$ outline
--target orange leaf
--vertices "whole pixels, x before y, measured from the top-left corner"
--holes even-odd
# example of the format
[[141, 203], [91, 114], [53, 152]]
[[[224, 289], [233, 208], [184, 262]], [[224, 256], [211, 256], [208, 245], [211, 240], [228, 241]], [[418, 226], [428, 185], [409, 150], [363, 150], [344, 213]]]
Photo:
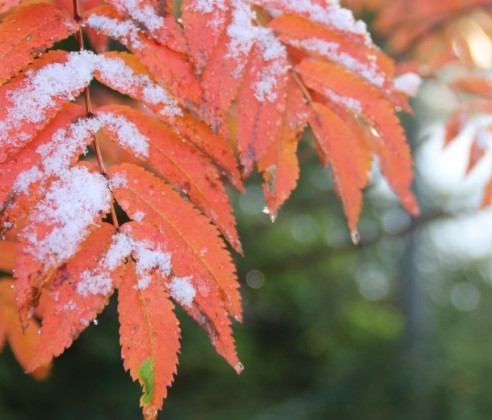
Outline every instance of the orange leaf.
[[36, 205], [28, 217], [26, 225], [19, 234], [19, 254], [17, 258], [15, 275], [17, 279], [15, 284], [18, 308], [23, 322], [31, 317], [31, 309], [35, 307], [47, 276], [55, 269], [75, 255], [83, 242], [90, 232], [100, 225], [102, 217], [110, 210], [111, 196], [104, 177], [87, 168], [90, 165], [78, 165], [68, 170], [57, 181], [53, 182], [43, 199]]
[[53, 357], [60, 355], [96, 317], [106, 305], [118, 281], [117, 264], [110, 265], [105, 259], [112, 244], [112, 236], [115, 231], [115, 227], [104, 223], [87, 238], [82, 244], [79, 251], [65, 264], [59, 268], [50, 279], [45, 293], [48, 295], [44, 312], [40, 339], [37, 345], [28, 370], [30, 371], [51, 361]]
[[0, 14], [2, 14], [12, 8], [18, 5], [23, 0], [0, 0]]
[[170, 269], [173, 276], [164, 284], [173, 298], [208, 334], [210, 341], [217, 351], [239, 374], [243, 368], [238, 359], [232, 335], [231, 324], [226, 310], [223, 305], [222, 292], [215, 282], [197, 272], [193, 262], [195, 257], [184, 249], [164, 232], [153, 226], [132, 222], [123, 226], [122, 231], [141, 243], [152, 244], [152, 249], [158, 249], [165, 244], [165, 250], [171, 254], [171, 260]]
[[16, 248], [17, 244], [16, 241], [4, 239], [0, 243], [0, 271], [8, 272], [12, 272], [15, 266], [16, 252]]
[[64, 11], [48, 3], [36, 3], [22, 7], [2, 20], [0, 24], [0, 60], [2, 64], [0, 68], [0, 85], [3, 84], [34, 60], [35, 57], [40, 55], [56, 42], [68, 37], [78, 29], [78, 24]]
[[226, 28], [226, 22], [229, 18], [226, 4], [218, 2], [212, 2], [207, 5], [199, 4], [198, 0], [183, 0], [181, 8], [182, 12], [181, 18], [184, 28], [184, 33], [188, 41], [191, 56], [193, 57], [197, 70], [197, 74], [200, 74], [208, 61], [221, 36]]
[[92, 79], [92, 73], [94, 65], [91, 61], [94, 57], [93, 53], [84, 51], [79, 53], [67, 53], [63, 51], [51, 51], [35, 61], [27, 72], [0, 88], [0, 162], [4, 162], [8, 157], [29, 142], [43, 126], [45, 126], [64, 104], [68, 102], [89, 84]]
[[[15, 299], [12, 287], [13, 283], [11, 280], [2, 279], [0, 282], [0, 329], [1, 331], [3, 327], [3, 333], [0, 331], [0, 343], [2, 340], [1, 335], [7, 338], [13, 353], [20, 365], [26, 370], [34, 354], [34, 349], [37, 345], [39, 341], [39, 325], [37, 321], [33, 319], [26, 328], [22, 329], [15, 306]], [[52, 366], [48, 365], [44, 365], [29, 373], [36, 379], [41, 380], [46, 379]]]
[[63, 167], [67, 168], [78, 159], [79, 155], [83, 153], [90, 138], [79, 138], [75, 141], [69, 142], [70, 136], [68, 128], [83, 112], [80, 106], [71, 103], [64, 106], [60, 112], [38, 133], [34, 140], [21, 149], [9, 160], [0, 164], [0, 221], [4, 227], [13, 225], [18, 217], [22, 216], [36, 201], [40, 199], [46, 188], [56, 175]]
[[162, 279], [152, 274], [150, 282], [145, 288], [138, 287], [138, 280], [130, 263], [120, 285], [118, 296], [118, 309], [120, 325], [120, 336], [121, 352], [125, 369], [129, 371], [133, 380], [139, 380], [144, 392], [140, 400], [145, 419], [154, 419], [161, 408], [163, 401], [167, 394], [167, 388], [172, 382], [178, 362], [177, 355], [180, 348], [179, 340], [180, 336], [179, 324], [173, 312], [173, 306], [164, 288]]
[[119, 41], [133, 52], [160, 84], [170, 91], [173, 96], [177, 98], [181, 105], [193, 109], [197, 108], [202, 96], [202, 92], [194, 73], [193, 67], [185, 55], [158, 44], [144, 36], [139, 28], [131, 21], [122, 19], [110, 6], [102, 6], [91, 10], [87, 15], [86, 21], [89, 26], [102, 33]]
[[299, 168], [296, 151], [300, 136], [307, 124], [309, 116], [309, 111], [303, 93], [295, 81], [290, 77], [287, 89], [287, 102], [282, 120], [279, 137], [265, 154], [258, 162], [258, 169], [263, 175], [264, 180], [263, 189], [270, 217], [274, 220], [280, 207], [287, 199], [296, 186], [299, 172]]
[[[116, 105], [99, 108], [98, 115], [114, 115], [113, 119], [124, 120], [123, 126], [129, 127], [134, 126], [147, 141], [147, 152], [139, 156], [142, 160], [147, 161], [171, 183], [178, 185], [181, 189], [216, 225], [228, 241], [237, 251], [242, 252], [228, 197], [219, 178], [219, 174], [210, 161], [189, 144], [185, 143], [168, 128], [152, 118], [130, 108]], [[125, 150], [132, 151], [138, 155], [131, 145], [125, 142], [126, 138], [121, 138], [119, 131], [109, 124], [105, 129], [106, 134], [121, 145]], [[136, 140], [134, 136], [130, 140], [130, 144]]]
[[315, 133], [319, 152], [323, 165], [329, 163], [333, 173], [334, 182], [336, 189], [342, 200], [349, 227], [355, 235], [362, 204], [362, 194], [361, 190], [365, 185], [366, 176], [364, 174], [360, 164], [357, 160], [357, 152], [358, 146], [350, 130], [341, 118], [327, 107], [319, 103], [313, 103], [312, 106], [314, 112], [310, 119], [310, 123]]
[[343, 33], [333, 29], [301, 17], [289, 15], [283, 15], [273, 20], [269, 26], [274, 30], [280, 32], [280, 40], [314, 55], [318, 58], [323, 58], [337, 63], [377, 87], [380, 92], [403, 108], [409, 108], [401, 95], [395, 91], [391, 78], [395, 75], [395, 67], [393, 62], [373, 45], [369, 47], [360, 43], [355, 43]]
[[230, 145], [225, 138], [219, 135], [215, 135], [207, 125], [188, 113], [183, 111], [175, 99], [165, 90], [155, 82], [150, 74], [135, 56], [125, 53], [111, 52], [105, 54], [105, 63], [96, 71], [95, 75], [101, 82], [122, 93], [130, 96], [142, 102], [148, 107], [159, 115], [164, 122], [184, 139], [192, 143], [210, 158], [224, 173], [239, 190], [243, 190], [241, 176], [237, 168], [237, 162]]
[[219, 289], [221, 299], [231, 315], [240, 320], [241, 313], [240, 295], [237, 290], [238, 285], [234, 266], [214, 226], [210, 225], [207, 218], [194, 209], [190, 203], [185, 201], [170, 187], [148, 172], [136, 166], [128, 164], [122, 164], [112, 167], [109, 173], [114, 195], [120, 205], [130, 217], [141, 221], [146, 224], [151, 224], [159, 228], [167, 238], [169, 246], [176, 250], [173, 258], [186, 264], [190, 273], [202, 278], [205, 282], [215, 283]]
[[410, 190], [410, 186], [413, 179], [412, 158], [403, 130], [397, 117], [393, 106], [379, 95], [377, 91], [357, 77], [334, 64], [311, 61], [305, 61], [297, 66], [296, 70], [301, 73], [303, 79], [307, 86], [325, 96], [347, 111], [364, 117], [372, 127], [370, 138], [370, 146], [374, 154], [379, 157], [382, 171], [395, 193], [399, 195], [403, 206], [412, 214], [417, 214], [419, 210], [416, 200]]
[[122, 16], [129, 16], [140, 26], [145, 28], [150, 37], [156, 40], [162, 45], [166, 45], [175, 51], [186, 52], [187, 49], [181, 26], [177, 22], [174, 16], [161, 16], [164, 11], [159, 11], [160, 3], [150, 0], [139, 0], [132, 2], [130, 7], [128, 2], [121, 0], [108, 0], [107, 2], [113, 6]]
[[243, 83], [238, 96], [238, 115], [237, 122], [238, 126], [237, 137], [241, 161], [244, 167], [244, 171], [248, 174], [253, 170], [255, 162], [260, 159], [273, 143], [277, 137], [280, 130], [280, 122], [285, 110], [287, 98], [286, 92], [288, 64], [284, 47], [280, 45], [270, 32], [265, 32], [265, 34], [255, 46], [251, 53]]

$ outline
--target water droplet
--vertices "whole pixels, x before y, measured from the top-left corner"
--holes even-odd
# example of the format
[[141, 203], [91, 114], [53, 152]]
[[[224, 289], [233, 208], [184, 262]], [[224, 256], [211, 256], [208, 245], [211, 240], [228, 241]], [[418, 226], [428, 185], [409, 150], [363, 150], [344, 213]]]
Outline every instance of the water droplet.
[[277, 213], [276, 212], [272, 212], [266, 205], [262, 211], [262, 212], [270, 216], [271, 222], [274, 223], [277, 217]]
[[236, 370], [237, 374], [241, 374], [244, 369], [244, 367], [242, 363], [238, 362], [235, 366], [234, 369]]
[[360, 241], [360, 235], [358, 231], [352, 231], [351, 234], [351, 239], [354, 245], [357, 245]]
[[96, 327], [98, 324], [98, 320], [96, 319], [95, 320], [94, 318], [93, 323]]

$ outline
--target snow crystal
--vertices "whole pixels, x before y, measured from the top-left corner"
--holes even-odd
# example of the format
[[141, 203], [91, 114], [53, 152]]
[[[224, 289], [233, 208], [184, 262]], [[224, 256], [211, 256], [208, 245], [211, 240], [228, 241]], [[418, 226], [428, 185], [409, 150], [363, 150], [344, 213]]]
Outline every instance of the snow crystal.
[[97, 119], [101, 127], [106, 127], [110, 130], [116, 133], [119, 143], [123, 146], [129, 147], [137, 157], [149, 157], [149, 140], [146, 136], [142, 135], [135, 125], [122, 116], [111, 114], [113, 113], [102, 113], [97, 116]]
[[416, 95], [421, 84], [422, 80], [417, 74], [410, 72], [401, 75], [395, 78], [394, 83], [396, 90], [397, 90], [409, 96], [414, 96]]
[[[355, 20], [351, 11], [340, 6], [339, 1], [332, 1], [326, 6], [313, 3], [312, 0], [280, 0], [283, 9], [290, 13], [307, 15], [311, 20], [337, 29], [338, 30], [351, 33], [362, 36], [367, 46], [371, 45], [372, 42], [365, 23], [359, 20]], [[264, 2], [260, 0], [255, 2], [262, 4]]]
[[183, 306], [191, 307], [194, 298], [196, 294], [196, 292], [191, 282], [192, 276], [184, 277], [179, 277], [173, 276], [171, 282], [166, 284], [170, 291], [172, 297], [179, 303]]
[[127, 184], [127, 180], [124, 174], [119, 174], [113, 177], [112, 177], [109, 183], [110, 188], [116, 188], [125, 187]]
[[233, 75], [236, 79], [240, 77], [246, 64], [247, 56], [253, 45], [257, 35], [256, 31], [258, 27], [254, 26], [252, 22], [256, 19], [256, 15], [249, 4], [243, 0], [233, 0], [234, 7], [232, 14], [232, 21], [227, 30], [227, 34], [230, 39], [227, 49], [226, 57], [231, 57], [237, 64], [233, 72]]
[[92, 118], [80, 119], [65, 129], [57, 130], [49, 143], [39, 146], [36, 151], [40, 156], [40, 162], [35, 166], [21, 173], [14, 182], [14, 189], [18, 192], [25, 192], [31, 184], [51, 176], [62, 177], [71, 165], [73, 158], [84, 152], [93, 135], [104, 126], [115, 132], [121, 144], [130, 148], [138, 156], [148, 156], [148, 145], [149, 139], [141, 134], [136, 126], [123, 117], [108, 113], [102, 113]]
[[362, 107], [361, 102], [353, 98], [346, 97], [339, 95], [335, 92], [330, 89], [324, 89], [323, 93], [335, 103], [349, 110], [355, 114], [358, 115], [362, 113]]
[[164, 26], [164, 19], [156, 13], [155, 9], [149, 4], [145, 4], [145, 1], [141, 0], [120, 0], [117, 4], [117, 6], [121, 6], [122, 9], [130, 15], [133, 19], [142, 24], [151, 31], [162, 29]]
[[55, 99], [68, 100], [74, 100], [73, 92], [78, 92], [88, 85], [92, 79], [95, 66], [95, 55], [88, 51], [70, 53], [66, 62], [49, 64], [35, 72], [26, 73], [27, 77], [22, 87], [7, 93], [7, 100], [10, 104], [7, 108], [6, 116], [0, 123], [0, 148], [8, 143], [19, 148], [33, 137], [25, 132], [17, 133], [15, 137], [10, 136], [11, 131], [19, 128], [26, 123], [39, 124], [48, 119], [46, 111], [53, 107]]
[[224, 0], [196, 0], [189, 3], [188, 9], [193, 10], [198, 12], [205, 13], [210, 13], [216, 9], [225, 10], [225, 4]]
[[110, 271], [114, 271], [117, 267], [121, 265], [126, 258], [131, 254], [132, 248], [132, 243], [131, 239], [126, 234], [122, 233], [118, 233], [113, 236], [113, 241], [105, 256], [101, 261], [101, 266], [106, 269]]
[[136, 222], [141, 222], [145, 216], [145, 213], [141, 211], [137, 211], [131, 216], [133, 220], [138, 221]]
[[140, 29], [132, 22], [128, 20], [123, 21], [105, 16], [91, 14], [87, 20], [87, 24], [96, 31], [100, 31], [109, 36], [116, 39], [122, 39], [129, 43], [131, 48], [140, 49], [144, 46], [143, 45], [140, 40]]
[[261, 71], [260, 79], [255, 86], [255, 97], [261, 102], [267, 101], [274, 102], [277, 98], [276, 88], [280, 80], [285, 78], [289, 68], [286, 64], [287, 55], [285, 47], [279, 42], [270, 29], [264, 28], [257, 28], [257, 40], [263, 50], [263, 59], [268, 63]]
[[135, 74], [132, 68], [119, 58], [101, 56], [97, 66], [103, 77], [111, 81], [115, 88], [132, 96], [139, 96], [137, 91], [141, 90], [143, 95], [143, 100], [153, 105], [159, 105], [163, 107], [158, 111], [162, 116], [171, 118], [175, 116], [182, 116], [183, 113], [176, 100], [173, 99], [162, 87], [155, 83], [148, 77], [144, 75]]
[[[74, 167], [64, 173], [63, 177], [53, 183], [43, 199], [35, 208], [29, 218], [27, 226], [20, 235], [27, 240], [26, 250], [40, 261], [47, 261], [49, 266], [54, 266], [74, 255], [78, 248], [89, 232], [89, 228], [100, 214], [107, 213], [110, 208], [111, 198], [105, 178], [101, 174], [91, 173], [86, 167]], [[36, 227], [41, 224], [48, 227], [45, 237], [37, 238]]]
[[384, 75], [378, 70], [377, 65], [375, 61], [371, 62], [369, 65], [361, 62], [354, 57], [344, 52], [339, 52], [340, 45], [338, 43], [325, 41], [314, 38], [302, 40], [291, 40], [290, 44], [298, 48], [321, 55], [343, 66], [354, 73], [362, 77], [371, 83], [379, 87], [383, 86], [385, 79]]
[[153, 249], [152, 244], [145, 241], [133, 241], [133, 254], [137, 262], [136, 269], [137, 274], [143, 275], [155, 269], [164, 277], [170, 276], [171, 268], [171, 254], [158, 249]]
[[196, 0], [188, 3], [187, 10], [194, 12], [212, 14], [211, 16], [207, 18], [207, 26], [216, 34], [221, 28], [225, 21], [223, 13], [226, 9], [226, 5], [225, 0]]
[[113, 284], [112, 279], [110, 274], [99, 269], [99, 268], [84, 271], [81, 275], [81, 281], [77, 283], [76, 288], [76, 292], [80, 295], [86, 297], [90, 295], [101, 295], [106, 296], [110, 293], [113, 288]]

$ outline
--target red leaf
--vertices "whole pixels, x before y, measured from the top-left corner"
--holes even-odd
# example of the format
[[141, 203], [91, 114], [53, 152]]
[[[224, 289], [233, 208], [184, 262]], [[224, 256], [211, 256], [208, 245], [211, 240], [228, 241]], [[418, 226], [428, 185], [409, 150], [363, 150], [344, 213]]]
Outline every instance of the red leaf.
[[201, 275], [200, 270], [196, 271], [196, 264], [192, 262], [196, 257], [181, 247], [179, 243], [168, 236], [167, 232], [153, 226], [132, 222], [123, 226], [122, 231], [141, 243], [152, 244], [152, 249], [157, 249], [165, 245], [165, 250], [171, 254], [171, 266], [172, 275], [168, 281], [163, 283], [173, 298], [208, 334], [210, 341], [217, 351], [239, 374], [243, 368], [239, 361], [236, 352], [228, 313], [223, 304], [222, 293], [216, 283], [209, 278]]
[[115, 267], [111, 266], [104, 260], [112, 243], [112, 236], [116, 230], [113, 226], [103, 223], [100, 228], [94, 231], [84, 242], [75, 256], [56, 271], [49, 281], [46, 292], [48, 296], [44, 312], [40, 339], [37, 345], [29, 367], [30, 371], [48, 363], [52, 358], [61, 354], [96, 317], [106, 305], [118, 281], [118, 273]]
[[202, 92], [194, 73], [193, 68], [185, 55], [172, 50], [165, 46], [159, 45], [145, 37], [137, 26], [130, 21], [122, 19], [110, 6], [103, 6], [92, 10], [87, 15], [86, 20], [88, 25], [98, 31], [119, 41], [133, 52], [160, 84], [170, 91], [173, 96], [177, 98], [181, 105], [197, 110], [201, 99]]
[[280, 45], [270, 32], [265, 31], [251, 53], [250, 59], [238, 99], [238, 126], [237, 135], [241, 161], [247, 174], [253, 170], [254, 163], [261, 158], [274, 142], [278, 135], [282, 116], [285, 111], [287, 97], [286, 93], [288, 64], [284, 47]]
[[53, 183], [42, 200], [38, 203], [29, 216], [25, 227], [20, 231], [19, 253], [16, 264], [15, 274], [17, 279], [15, 284], [17, 299], [17, 303], [21, 317], [24, 323], [32, 314], [31, 309], [36, 307], [42, 287], [52, 271], [68, 260], [76, 254], [85, 238], [100, 224], [103, 217], [109, 211], [111, 198], [104, 176], [89, 170], [86, 166], [79, 165], [67, 171], [65, 175]]
[[[219, 178], [218, 172], [208, 159], [201, 154], [192, 146], [184, 142], [169, 129], [152, 118], [130, 108], [122, 106], [107, 106], [99, 109], [98, 115], [115, 115], [111, 118], [127, 121], [126, 127], [133, 125], [144, 138], [148, 141], [146, 153], [139, 156], [142, 160], [147, 161], [171, 183], [178, 185], [181, 189], [216, 225], [228, 241], [240, 253], [241, 248], [235, 225], [235, 220], [233, 216], [228, 197]], [[106, 125], [105, 131], [109, 137], [120, 143], [125, 150], [132, 151], [138, 156], [138, 152], [125, 142], [126, 138], [121, 138], [118, 131], [110, 125]], [[129, 142], [136, 142], [133, 135]], [[122, 129], [121, 132], [129, 132]]]
[[219, 135], [215, 135], [207, 125], [181, 109], [176, 100], [154, 81], [152, 77], [141, 63], [132, 54], [112, 52], [105, 54], [106, 62], [100, 66], [95, 75], [101, 82], [120, 92], [130, 96], [142, 102], [161, 117], [173, 130], [186, 140], [192, 143], [205, 154], [209, 156], [216, 165], [228, 176], [231, 181], [239, 190], [243, 190], [241, 176], [237, 168], [237, 162], [230, 145], [225, 138]]
[[341, 197], [350, 230], [353, 232], [357, 232], [357, 225], [362, 204], [362, 194], [361, 190], [365, 185], [366, 177], [360, 164], [357, 160], [357, 153], [358, 145], [353, 136], [350, 130], [341, 118], [327, 107], [319, 103], [314, 103], [312, 106], [314, 111], [310, 120], [311, 125], [315, 133], [319, 152], [322, 162], [325, 165], [329, 162], [333, 175], [335, 186], [337, 191]]
[[[22, 329], [15, 306], [15, 298], [12, 287], [14, 283], [9, 279], [2, 279], [0, 282], [0, 350], [5, 337], [9, 343], [15, 357], [23, 369], [27, 369], [33, 356], [35, 348], [39, 341], [39, 326], [37, 320], [32, 320], [26, 328]], [[29, 373], [36, 379], [39, 380], [45, 380], [49, 374], [51, 365], [43, 365]]]
[[179, 252], [173, 255], [174, 261], [181, 260], [187, 265], [190, 273], [199, 276], [206, 282], [214, 282], [220, 290], [220, 296], [229, 313], [237, 319], [241, 319], [241, 310], [240, 297], [234, 266], [215, 228], [209, 224], [207, 219], [193, 208], [191, 204], [185, 201], [170, 187], [148, 172], [136, 166], [127, 164], [122, 164], [113, 167], [109, 173], [115, 197], [120, 205], [130, 216], [147, 224], [151, 224], [160, 229], [167, 238], [168, 243]]
[[[69, 142], [70, 138], [68, 127], [82, 115], [83, 111], [81, 107], [72, 103], [64, 106], [60, 112], [41, 130], [33, 141], [29, 143], [10, 159], [4, 163], [0, 163], [0, 221], [4, 226], [12, 226], [18, 218], [24, 214], [35, 202], [41, 198], [46, 188], [61, 169], [66, 168], [76, 162], [80, 154], [84, 152], [88, 141], [93, 137], [89, 134], [89, 139], [79, 138], [75, 141]], [[58, 136], [56, 141], [54, 135]]]
[[138, 287], [138, 280], [130, 263], [120, 285], [118, 296], [118, 309], [120, 325], [120, 336], [121, 352], [125, 369], [129, 371], [133, 381], [138, 380], [143, 388], [143, 395], [140, 401], [146, 419], [155, 418], [157, 412], [162, 406], [163, 401], [167, 394], [167, 388], [172, 382], [178, 361], [177, 357], [180, 347], [179, 341], [180, 335], [179, 323], [174, 314], [172, 304], [164, 288], [162, 279], [154, 275], [146, 288]]
[[218, 42], [220, 37], [225, 31], [228, 18], [228, 7], [226, 3], [216, 2], [211, 2], [207, 5], [196, 0], [183, 0], [181, 8], [182, 10], [182, 21], [184, 28], [184, 33], [188, 41], [190, 53], [194, 60], [197, 70], [197, 75], [201, 73]]
[[68, 102], [90, 83], [94, 66], [93, 59], [94, 55], [90, 52], [68, 53], [61, 51], [51, 51], [35, 61], [27, 72], [0, 88], [0, 145], [2, 149], [0, 153], [0, 162], [4, 162], [8, 157], [29, 142], [44, 125]]
[[309, 116], [309, 111], [303, 93], [297, 84], [291, 77], [287, 87], [287, 102], [281, 124], [281, 128], [279, 136], [262, 158], [258, 161], [258, 169], [263, 175], [264, 181], [263, 189], [270, 217], [274, 220], [280, 207], [287, 199], [296, 186], [299, 172], [299, 168], [296, 151], [300, 136], [307, 124]]
[[56, 42], [68, 37], [78, 29], [78, 24], [64, 11], [48, 3], [34, 3], [21, 8], [4, 18], [0, 24], [0, 60], [2, 64], [0, 68], [0, 86], [33, 61], [35, 57], [40, 55]]

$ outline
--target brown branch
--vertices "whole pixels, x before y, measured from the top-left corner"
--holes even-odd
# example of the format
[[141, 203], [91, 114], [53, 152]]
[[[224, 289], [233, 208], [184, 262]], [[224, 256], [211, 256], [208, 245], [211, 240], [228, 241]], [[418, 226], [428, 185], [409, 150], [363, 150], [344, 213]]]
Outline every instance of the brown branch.
[[[94, 133], [92, 145], [95, 152], [96, 159], [99, 170], [104, 175], [106, 174], [106, 170], [100, 146], [96, 136]], [[84, 90], [85, 104], [86, 112], [86, 116], [89, 118], [93, 117], [91, 98], [90, 89], [88, 85]], [[84, 37], [83, 28], [84, 27], [80, 26], [76, 34], [79, 51], [83, 51], [85, 49], [84, 42]], [[77, 22], [81, 21], [80, 11], [79, 9], [78, 0], [73, 0], [73, 12], [74, 18]], [[119, 227], [119, 223], [114, 205], [112, 202], [110, 209], [113, 225], [117, 228]]]

